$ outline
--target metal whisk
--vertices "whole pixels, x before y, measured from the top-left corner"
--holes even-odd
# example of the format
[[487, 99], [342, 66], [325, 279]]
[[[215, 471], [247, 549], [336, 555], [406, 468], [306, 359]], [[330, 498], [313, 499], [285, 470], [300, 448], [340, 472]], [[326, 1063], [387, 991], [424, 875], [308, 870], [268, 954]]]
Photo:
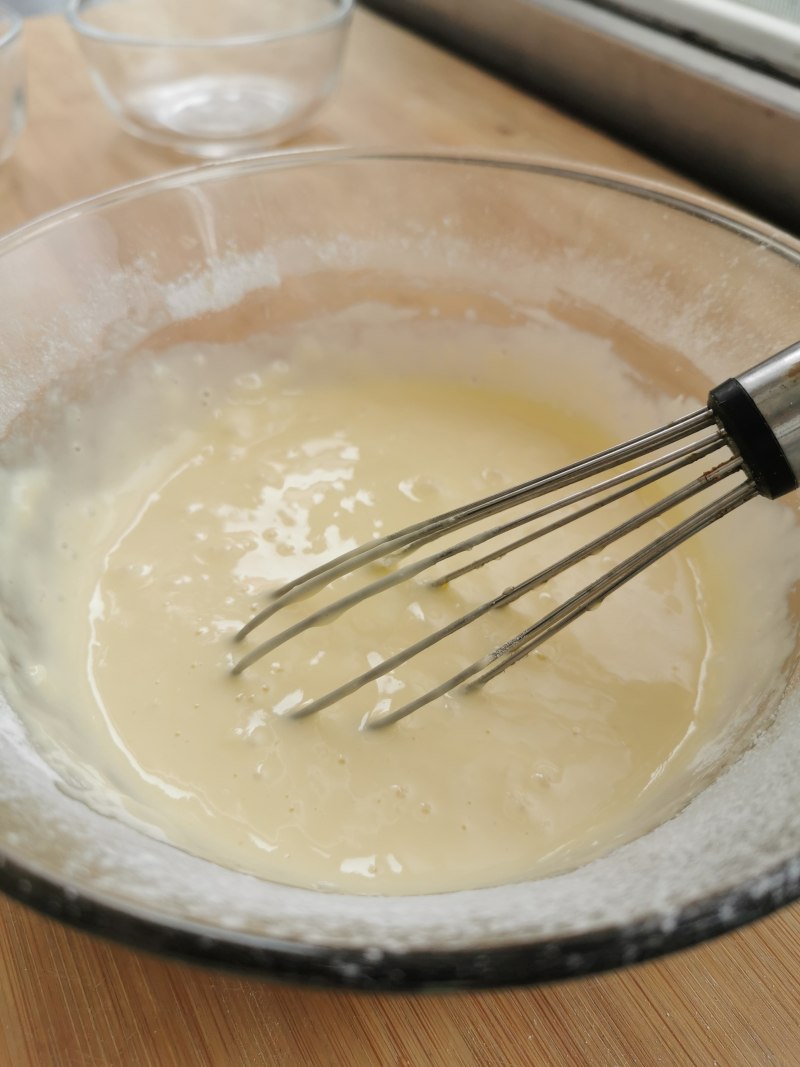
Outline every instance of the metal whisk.
[[733, 455], [561, 559], [321, 697], [290, 711], [293, 719], [318, 712], [381, 677], [491, 611], [508, 604], [693, 497], [740, 472], [743, 479], [631, 555], [517, 635], [407, 704], [366, 723], [374, 727], [394, 723], [462, 684], [479, 687], [503, 672], [681, 543], [757, 495], [775, 499], [797, 488], [800, 477], [800, 342], [711, 390], [706, 407], [667, 425], [554, 472], [410, 526], [348, 552], [286, 584], [273, 594], [268, 605], [235, 634], [238, 642], [286, 606], [312, 595], [338, 578], [378, 560], [398, 560], [454, 532], [532, 500], [582, 483], [632, 461], [645, 461], [574, 490], [556, 500], [393, 569], [263, 641], [232, 667], [235, 676], [306, 629], [331, 621], [364, 600], [501, 535], [547, 518], [543, 525], [435, 579], [431, 585], [442, 587], [463, 575], [727, 447]]

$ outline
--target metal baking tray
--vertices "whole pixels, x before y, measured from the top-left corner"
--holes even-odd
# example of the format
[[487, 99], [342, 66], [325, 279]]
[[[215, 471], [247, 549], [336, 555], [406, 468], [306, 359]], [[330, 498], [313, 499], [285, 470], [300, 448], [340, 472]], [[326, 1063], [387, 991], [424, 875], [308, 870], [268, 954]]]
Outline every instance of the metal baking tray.
[[795, 0], [617, 0], [613, 4], [591, 0], [368, 0], [369, 6], [411, 26], [534, 91], [780, 225], [800, 234], [800, 3]]

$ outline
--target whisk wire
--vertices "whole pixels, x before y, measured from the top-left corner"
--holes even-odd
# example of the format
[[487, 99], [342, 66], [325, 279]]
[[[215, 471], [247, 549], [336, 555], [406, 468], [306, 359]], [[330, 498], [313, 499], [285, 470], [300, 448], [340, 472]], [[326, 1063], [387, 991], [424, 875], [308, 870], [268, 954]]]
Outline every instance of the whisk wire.
[[725, 440], [719, 433], [694, 444], [689, 445], [614, 476], [535, 511], [523, 519], [496, 527], [487, 533], [460, 543], [459, 550], [470, 549], [496, 536], [510, 531], [518, 526], [540, 518], [620, 485], [624, 487], [603, 497], [578, 511], [570, 512], [554, 522], [531, 533], [501, 546], [495, 550], [436, 579], [432, 584], [434, 588], [444, 586], [462, 576], [499, 559], [537, 539], [644, 488], [711, 454], [725, 445]]
[[365, 726], [374, 729], [394, 724], [472, 679], [469, 689], [482, 686], [533, 651], [583, 614], [600, 604], [602, 600], [680, 544], [758, 494], [757, 489], [749, 482], [738, 486], [662, 535], [566, 601], [536, 623], [507, 642], [415, 699], [389, 713], [368, 717]]
[[[523, 516], [479, 533], [380, 578], [314, 612], [265, 641], [239, 659], [232, 669], [234, 675], [240, 674], [250, 666], [288, 641], [315, 626], [321, 625], [367, 599], [413, 578], [449, 558], [475, 548], [489, 540], [602, 493], [608, 494], [578, 511], [567, 514], [556, 521], [506, 545], [434, 581], [433, 587], [445, 585], [454, 579], [560, 528], [649, 484], [707, 456], [724, 445], [725, 440], [718, 432], [571, 494]], [[257, 615], [235, 635], [239, 641], [281, 607], [288, 606], [278, 591], [279, 600]], [[337, 570], [341, 557], [330, 564], [331, 572]], [[624, 487], [614, 492], [607, 492], [617, 486]], [[409, 547], [418, 548], [422, 542], [418, 542]]]
[[[544, 584], [573, 566], [651, 521], [700, 492], [742, 469], [741, 462], [734, 458], [688, 483], [629, 519], [587, 543], [521, 583], [484, 602], [452, 622], [322, 696], [288, 713], [289, 717], [298, 718], [316, 713], [338, 702], [369, 683], [389, 673], [409, 660], [495, 609], [509, 604]], [[422, 704], [416, 702], [405, 712], [405, 706], [394, 713], [389, 714], [369, 725], [382, 725], [396, 721], [439, 696], [438, 688], [424, 695]], [[479, 662], [480, 666], [473, 664], [465, 678], [469, 678], [499, 655], [503, 655], [510, 646], [504, 645]], [[444, 682], [446, 692], [453, 686]], [[461, 683], [450, 680], [454, 686]]]
[[543, 476], [491, 495], [464, 507], [459, 507], [443, 513], [432, 520], [422, 520], [385, 537], [369, 542], [341, 555], [334, 561], [320, 565], [287, 583], [274, 592], [272, 601], [237, 632], [234, 639], [239, 641], [285, 606], [311, 595], [324, 586], [362, 566], [413, 547], [418, 548], [448, 532], [453, 532], [476, 521], [604, 472], [620, 464], [632, 461], [714, 425], [714, 415], [705, 407], [664, 426]]

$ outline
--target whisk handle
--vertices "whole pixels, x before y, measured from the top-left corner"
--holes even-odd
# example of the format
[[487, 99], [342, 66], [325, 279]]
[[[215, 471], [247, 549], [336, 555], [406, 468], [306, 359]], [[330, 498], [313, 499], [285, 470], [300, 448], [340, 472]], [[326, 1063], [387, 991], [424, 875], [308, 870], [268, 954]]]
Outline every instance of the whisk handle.
[[796, 343], [745, 372], [720, 384], [709, 393], [709, 407], [741, 457], [747, 471], [759, 492], [769, 498], [779, 497], [797, 488], [800, 483], [800, 343]]

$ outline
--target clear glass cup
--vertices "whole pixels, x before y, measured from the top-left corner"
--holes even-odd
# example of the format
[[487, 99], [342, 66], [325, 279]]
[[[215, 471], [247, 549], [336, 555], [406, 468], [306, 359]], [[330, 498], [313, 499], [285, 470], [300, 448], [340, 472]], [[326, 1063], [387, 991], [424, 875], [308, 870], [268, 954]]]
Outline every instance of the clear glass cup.
[[25, 89], [24, 62], [21, 37], [22, 21], [18, 14], [0, 4], [0, 165], [10, 157], [25, 123]]
[[304, 128], [337, 84], [354, 0], [231, 0], [225, 3], [197, 4], [190, 0], [70, 0], [66, 15], [77, 33], [94, 82], [104, 102], [127, 131], [155, 143], [200, 157], [219, 158], [281, 144]]

